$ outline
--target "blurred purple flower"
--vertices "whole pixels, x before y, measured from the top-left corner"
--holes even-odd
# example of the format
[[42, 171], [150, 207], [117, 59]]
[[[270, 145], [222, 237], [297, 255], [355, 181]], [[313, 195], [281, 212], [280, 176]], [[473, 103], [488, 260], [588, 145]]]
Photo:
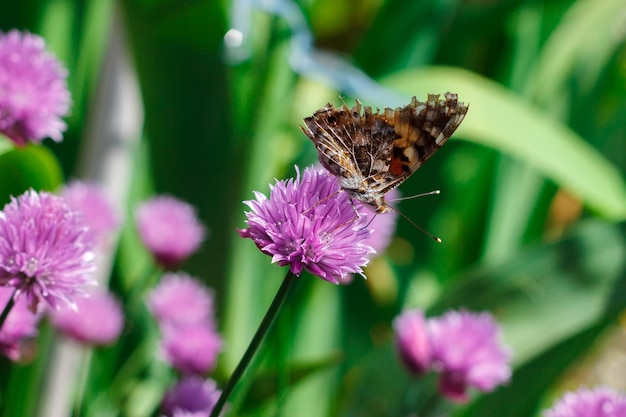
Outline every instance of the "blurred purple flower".
[[191, 205], [170, 196], [159, 196], [151, 199], [140, 205], [136, 212], [136, 224], [141, 239], [144, 244], [153, 255], [157, 262], [170, 269], [184, 260], [197, 250], [205, 237], [205, 229], [198, 219], [195, 210]]
[[162, 327], [163, 332], [162, 351], [165, 361], [169, 363], [172, 367], [185, 374], [204, 374], [213, 370], [222, 347], [222, 339], [213, 327], [204, 323], [196, 323], [192, 324], [166, 326]]
[[[24, 356], [29, 356], [30, 350], [28, 344], [28, 340], [34, 338], [37, 333], [37, 325], [41, 315], [32, 313], [28, 308], [25, 298], [19, 296], [8, 315], [0, 331], [0, 354], [6, 356], [13, 361], [21, 361], [25, 359]], [[0, 287], [0, 311], [4, 310], [15, 290], [14, 288], [8, 287]], [[24, 347], [26, 347], [26, 353]]]
[[185, 415], [179, 413], [204, 413], [203, 416], [208, 416], [217, 402], [221, 393], [214, 381], [210, 379], [205, 380], [197, 376], [187, 376], [182, 379], [169, 391], [165, 395], [162, 405], [163, 416], [170, 417]]
[[262, 252], [272, 257], [272, 262], [284, 266], [289, 265], [291, 272], [299, 276], [303, 269], [330, 282], [338, 284], [354, 273], [363, 274], [362, 268], [368, 263], [369, 255], [375, 251], [366, 242], [371, 230], [367, 227], [370, 216], [364, 211], [360, 211], [358, 217], [347, 193], [340, 191], [336, 178], [323, 169], [306, 168], [302, 176], [298, 170], [296, 180], [278, 181], [271, 187], [269, 200], [263, 193], [255, 192], [256, 199], [243, 202], [252, 210], [246, 213], [248, 228], [238, 231], [243, 238], [251, 238]]
[[626, 417], [626, 395], [605, 387], [602, 387], [591, 390], [587, 389], [579, 389], [578, 391], [566, 393], [552, 408], [544, 412], [544, 417]]
[[149, 310], [161, 325], [170, 324], [180, 324], [205, 323], [210, 324], [214, 327], [213, 293], [197, 280], [184, 273], [165, 273], [162, 278], [160, 284], [149, 293], [147, 302]]
[[42, 299], [54, 308], [58, 308], [62, 303], [73, 305], [75, 296], [84, 294], [83, 286], [95, 283], [92, 276], [95, 266], [92, 245], [80, 216], [69, 208], [62, 198], [45, 192], [38, 193], [30, 190], [8, 203], [0, 214], [0, 285], [7, 285], [18, 289], [18, 296], [27, 296], [29, 308], [34, 312]]
[[180, 409], [175, 409], [172, 415], [172, 417], [209, 417], [210, 413], [208, 413], [204, 411], [197, 411], [193, 412]]
[[510, 350], [501, 343], [497, 324], [489, 313], [483, 313], [477, 314], [465, 311], [450, 311], [440, 317], [428, 319], [428, 330], [431, 342], [433, 365], [436, 371], [441, 372], [440, 387], [441, 393], [452, 400], [462, 402], [467, 400], [467, 388], [472, 387], [484, 392], [490, 392], [497, 386], [507, 382], [510, 378], [511, 372], [509, 361], [511, 356]]
[[393, 322], [396, 338], [396, 344], [399, 355], [404, 364], [410, 372], [416, 375], [420, 375], [428, 371], [432, 363], [430, 342], [425, 318], [422, 310], [410, 310], [404, 312], [396, 318]]
[[[362, 210], [367, 210], [370, 216], [374, 216], [368, 227], [372, 232], [365, 242], [365, 243], [375, 249], [376, 255], [369, 257], [372, 258], [381, 254], [387, 249], [395, 232], [398, 216], [398, 212], [394, 210], [383, 213], [376, 213], [370, 206], [357, 202]], [[386, 195], [386, 199], [392, 207], [396, 205], [392, 201], [400, 196], [400, 193], [397, 189], [393, 189]]]
[[13, 30], [7, 33], [0, 32], [0, 132], [12, 140], [15, 144], [22, 146], [30, 142], [40, 142], [47, 136], [56, 141], [62, 141], [62, 132], [66, 129], [66, 125], [60, 118], [67, 115], [71, 101], [66, 82], [67, 72], [56, 58], [45, 50], [45, 42], [40, 36]]
[[65, 306], [59, 309], [50, 311], [51, 318], [55, 327], [71, 338], [88, 345], [108, 345], [117, 340], [122, 330], [124, 323], [124, 316], [119, 302], [111, 293], [100, 291], [93, 291], [86, 297], [76, 298], [76, 309]]
[[119, 226], [120, 219], [112, 203], [101, 188], [98, 185], [79, 181], [73, 181], [66, 186], [62, 192], [62, 196], [70, 208], [75, 211], [80, 212], [83, 216], [84, 222], [88, 228], [88, 232], [96, 244], [106, 244], [109, 237]]

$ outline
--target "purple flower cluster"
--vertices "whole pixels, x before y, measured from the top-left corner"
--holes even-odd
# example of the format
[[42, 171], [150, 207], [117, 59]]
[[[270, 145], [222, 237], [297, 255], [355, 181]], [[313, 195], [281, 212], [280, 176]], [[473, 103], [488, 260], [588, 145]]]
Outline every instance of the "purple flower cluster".
[[0, 133], [5, 135], [18, 145], [22, 146], [30, 142], [40, 142], [47, 136], [56, 141], [62, 140], [62, 132], [66, 129], [66, 125], [60, 118], [67, 115], [71, 100], [66, 84], [67, 70], [63, 68], [57, 59], [45, 50], [45, 42], [41, 37], [28, 33], [22, 33], [16, 30], [5, 33], [0, 32]]
[[93, 240], [99, 247], [106, 248], [110, 235], [120, 226], [120, 220], [116, 210], [112, 203], [101, 188], [95, 184], [78, 181], [73, 181], [64, 188], [61, 194], [70, 208], [82, 214], [84, 222], [88, 228], [88, 232]]
[[31, 311], [35, 311], [42, 300], [55, 309], [64, 304], [74, 306], [76, 295], [84, 295], [84, 286], [95, 284], [92, 275], [96, 267], [92, 250], [92, 242], [82, 221], [81, 216], [69, 208], [62, 198], [45, 192], [38, 193], [31, 190], [9, 202], [0, 213], [0, 284], [18, 289], [17, 298], [25, 296]]
[[202, 323], [206, 322], [215, 327], [213, 320], [214, 312], [212, 291], [202, 285], [196, 280], [184, 273], [168, 273], [163, 276], [160, 284], [149, 293], [147, 302], [149, 310], [159, 323], [168, 324]]
[[394, 320], [394, 326], [399, 356], [410, 372], [418, 375], [430, 369], [440, 373], [439, 389], [442, 394], [453, 401], [464, 402], [468, 399], [467, 389], [472, 387], [484, 392], [489, 392], [510, 379], [511, 371], [509, 363], [511, 355], [510, 350], [501, 343], [498, 326], [491, 315], [487, 313], [472, 313], [465, 311], [451, 311], [438, 318], [425, 319], [422, 310], [411, 310], [403, 313]]
[[197, 376], [187, 376], [182, 379], [170, 390], [166, 394], [162, 404], [162, 412], [165, 417], [192, 417], [209, 416], [219, 398], [221, 391], [217, 389], [216, 383], [210, 379], [205, 380]]
[[251, 209], [246, 214], [248, 227], [238, 231], [242, 237], [252, 239], [262, 252], [272, 257], [272, 262], [284, 266], [289, 266], [292, 273], [299, 276], [304, 269], [330, 282], [338, 284], [346, 280], [353, 273], [363, 274], [362, 268], [367, 264], [374, 249], [366, 242], [372, 230], [367, 227], [372, 214], [353, 204], [347, 193], [342, 192], [336, 178], [323, 169], [307, 168], [301, 176], [298, 170], [296, 180], [278, 181], [271, 188], [269, 198], [260, 192], [255, 192], [256, 199], [243, 202]]
[[87, 345], [107, 345], [117, 341], [124, 324], [124, 317], [120, 303], [114, 296], [109, 293], [101, 291], [92, 291], [89, 296], [76, 299], [76, 309], [65, 306], [50, 312], [51, 318], [55, 327], [74, 340]]
[[578, 391], [566, 393], [553, 407], [544, 413], [544, 417], [626, 417], [626, 395], [607, 388], [602, 387], [591, 390], [587, 389], [579, 389]]
[[174, 368], [184, 374], [204, 374], [213, 370], [222, 347], [222, 340], [217, 332], [214, 318], [213, 303], [213, 294], [196, 280], [188, 275], [168, 273], [164, 275], [161, 282], [148, 296], [147, 304], [149, 309], [158, 322], [163, 336], [161, 348], [164, 359]]
[[196, 251], [205, 237], [205, 228], [199, 221], [193, 206], [169, 196], [158, 196], [142, 204], [136, 211], [136, 225], [142, 242], [151, 253], [157, 262], [166, 268], [171, 269], [178, 265]]
[[211, 372], [214, 368], [216, 364], [218, 356], [222, 348], [222, 340], [217, 331], [206, 323], [189, 323], [191, 324], [163, 326], [162, 331], [163, 335], [162, 346], [162, 351], [166, 361], [174, 368], [184, 374], [205, 374]]

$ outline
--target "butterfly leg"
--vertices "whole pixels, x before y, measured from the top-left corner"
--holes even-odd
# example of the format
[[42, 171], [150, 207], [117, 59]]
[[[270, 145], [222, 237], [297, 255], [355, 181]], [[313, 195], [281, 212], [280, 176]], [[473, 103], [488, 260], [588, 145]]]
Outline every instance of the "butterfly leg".
[[325, 202], [331, 198], [337, 196], [340, 192], [344, 191], [340, 189], [319, 200], [315, 203], [305, 210], [304, 210], [302, 214], [305, 215], [320, 204]]

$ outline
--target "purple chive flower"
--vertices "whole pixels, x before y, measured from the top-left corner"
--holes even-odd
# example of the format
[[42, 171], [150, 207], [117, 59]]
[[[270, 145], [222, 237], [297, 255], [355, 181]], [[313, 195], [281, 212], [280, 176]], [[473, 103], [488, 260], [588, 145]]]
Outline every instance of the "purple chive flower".
[[50, 312], [54, 326], [69, 337], [79, 342], [89, 345], [109, 345], [118, 339], [124, 324], [124, 317], [120, 303], [112, 294], [101, 291], [94, 291], [87, 297], [77, 298], [75, 309], [66, 306]]
[[[25, 298], [18, 298], [9, 313], [0, 331], [0, 354], [6, 356], [13, 361], [21, 361], [25, 359], [25, 356], [29, 356], [30, 351], [29, 341], [37, 335], [37, 325], [41, 315], [32, 313], [28, 308]], [[0, 312], [7, 305], [15, 290], [9, 287], [0, 287]]]
[[213, 409], [219, 398], [221, 391], [217, 389], [216, 383], [210, 379], [205, 380], [197, 376], [186, 376], [177, 383], [171, 390], [167, 392], [162, 403], [162, 411], [164, 416], [170, 417], [186, 415], [181, 413], [189, 413], [192, 415], [201, 415], [208, 416]]
[[213, 293], [198, 281], [183, 273], [168, 273], [163, 276], [161, 283], [149, 294], [147, 303], [149, 309], [158, 321], [162, 331], [163, 337], [161, 344], [161, 352], [164, 359], [174, 368], [183, 373], [202, 374], [211, 371], [214, 367], [219, 353], [222, 347], [222, 340], [216, 330], [213, 306]]
[[252, 210], [246, 213], [248, 228], [238, 231], [243, 238], [251, 238], [262, 252], [272, 257], [272, 262], [284, 266], [289, 265], [291, 272], [299, 276], [303, 269], [330, 282], [337, 284], [347, 279], [350, 274], [355, 273], [363, 274], [362, 268], [368, 263], [369, 256], [375, 250], [365, 242], [371, 231], [367, 227], [370, 216], [366, 211], [360, 211], [358, 217], [347, 193], [341, 192], [337, 180], [324, 169], [307, 168], [301, 177], [298, 169], [296, 180], [277, 181], [270, 191], [269, 200], [263, 193], [255, 192], [256, 199], [243, 202]]
[[204, 286], [197, 280], [184, 273], [165, 273], [162, 278], [160, 284], [149, 293], [147, 303], [149, 310], [159, 323], [163, 325], [172, 324], [214, 323], [213, 292]]
[[99, 244], [106, 244], [109, 237], [119, 226], [120, 221], [117, 213], [112, 203], [101, 188], [98, 185], [79, 181], [73, 181], [63, 189], [62, 195], [69, 207], [73, 210], [81, 213], [85, 223], [94, 241]]
[[213, 370], [222, 347], [222, 340], [216, 331], [213, 326], [202, 323], [189, 324], [176, 326], [163, 326], [163, 338], [161, 348], [165, 361], [169, 363], [172, 367], [185, 374], [204, 374]]
[[156, 261], [167, 268], [171, 268], [183, 261], [198, 249], [205, 236], [205, 229], [197, 218], [195, 210], [191, 205], [170, 196], [160, 196], [143, 203], [136, 211], [136, 224], [141, 239], [144, 244], [153, 255]]
[[47, 136], [56, 141], [62, 141], [62, 133], [66, 128], [66, 124], [60, 119], [68, 113], [70, 102], [70, 95], [66, 83], [67, 71], [56, 58], [45, 50], [45, 42], [40, 36], [13, 30], [7, 33], [0, 32], [0, 133], [5, 135], [18, 145], [22, 146], [30, 142], [40, 142]]
[[578, 391], [566, 393], [552, 408], [543, 413], [545, 417], [626, 417], [626, 395], [605, 387], [591, 389], [579, 389]]
[[0, 285], [7, 285], [18, 289], [18, 297], [26, 296], [30, 310], [35, 311], [40, 301], [44, 300], [55, 309], [63, 303], [73, 305], [75, 296], [84, 294], [84, 286], [95, 283], [92, 276], [95, 266], [91, 243], [80, 215], [70, 209], [62, 198], [46, 192], [39, 193], [30, 190], [8, 203], [0, 214]]
[[420, 375], [428, 371], [432, 363], [430, 340], [426, 323], [422, 310], [411, 310], [404, 312], [393, 321], [393, 326], [395, 331], [397, 348], [400, 358], [409, 371], [416, 375]]
[[434, 370], [441, 372], [440, 389], [441, 393], [452, 400], [462, 402], [467, 400], [467, 388], [472, 387], [484, 392], [491, 391], [497, 386], [509, 381], [511, 372], [509, 363], [511, 355], [510, 350], [499, 341], [499, 328], [491, 315], [487, 313], [476, 314], [465, 311], [451, 311], [438, 318], [433, 318], [428, 320], [428, 330], [431, 343]]

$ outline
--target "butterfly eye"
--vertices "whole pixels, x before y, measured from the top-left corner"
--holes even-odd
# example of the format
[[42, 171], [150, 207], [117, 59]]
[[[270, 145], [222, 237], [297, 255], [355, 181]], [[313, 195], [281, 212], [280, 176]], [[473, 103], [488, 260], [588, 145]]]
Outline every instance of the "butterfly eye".
[[336, 124], [337, 122], [337, 118], [335, 116], [331, 115], [329, 116], [328, 116], [326, 120], [328, 124]]

